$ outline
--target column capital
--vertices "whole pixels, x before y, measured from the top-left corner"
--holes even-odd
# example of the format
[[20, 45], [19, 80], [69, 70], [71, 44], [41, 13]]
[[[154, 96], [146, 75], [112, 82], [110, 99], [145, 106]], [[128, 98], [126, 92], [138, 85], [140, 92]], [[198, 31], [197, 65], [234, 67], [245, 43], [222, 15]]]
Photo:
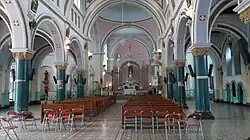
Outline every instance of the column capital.
[[55, 64], [56, 69], [62, 70], [66, 70], [67, 68], [67, 64]]
[[34, 53], [35, 52], [26, 48], [20, 49], [12, 48], [14, 49], [10, 49], [10, 51], [11, 51], [14, 58], [16, 59], [27, 60], [31, 59]]
[[173, 68], [171, 67], [166, 67], [166, 73], [172, 73], [173, 72]]
[[197, 48], [193, 48], [192, 51], [192, 55], [195, 56], [201, 56], [208, 55], [209, 51], [209, 48], [207, 47], [199, 47], [201, 48], [195, 47]]
[[244, 11], [240, 13], [240, 20], [244, 22], [246, 24], [250, 24], [250, 5], [249, 7], [244, 10]]
[[84, 76], [85, 70], [83, 69], [76, 69], [76, 72], [79, 74], [83, 74]]
[[186, 59], [184, 60], [174, 60], [173, 63], [174, 61], [174, 66], [177, 67], [185, 67], [186, 65]]

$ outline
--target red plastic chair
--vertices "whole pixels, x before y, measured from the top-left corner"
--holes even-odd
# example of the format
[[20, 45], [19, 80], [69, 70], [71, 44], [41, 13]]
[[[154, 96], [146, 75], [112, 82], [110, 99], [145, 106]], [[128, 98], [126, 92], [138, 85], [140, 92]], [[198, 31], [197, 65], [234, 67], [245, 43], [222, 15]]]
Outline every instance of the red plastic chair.
[[192, 113], [194, 114], [189, 114], [187, 117], [186, 124], [185, 122], [186, 128], [186, 134], [188, 135], [189, 133], [188, 128], [191, 127], [198, 127], [197, 131], [197, 135], [199, 131], [200, 132], [203, 140], [204, 138], [202, 126], [202, 121], [201, 123], [202, 115], [199, 113]]
[[[165, 125], [166, 133], [166, 138], [168, 138], [168, 131], [172, 130], [170, 129], [172, 128], [173, 130], [177, 128], [178, 128], [180, 140], [181, 138], [182, 140], [181, 127], [182, 118], [181, 114], [171, 113], [172, 114], [167, 114], [166, 117]], [[174, 130], [173, 133], [175, 133]]]
[[141, 124], [140, 123], [141, 127], [141, 131], [142, 133], [143, 125], [143, 124], [150, 123], [151, 125], [150, 126], [152, 129], [154, 134], [154, 114], [152, 110], [142, 110], [139, 115], [140, 122]]
[[136, 132], [137, 130], [137, 115], [136, 111], [132, 110], [125, 110], [123, 114], [124, 117], [123, 120], [124, 125], [123, 123], [124, 131], [126, 129], [126, 125], [129, 124], [134, 124], [135, 130]]
[[6, 140], [8, 136], [9, 139], [12, 139], [9, 132], [9, 131], [13, 130], [12, 131], [18, 140], [20, 140], [18, 136], [15, 131], [16, 128], [18, 128], [18, 126], [14, 125], [11, 124], [10, 121], [4, 118], [0, 118], [0, 126], [4, 131], [6, 135], [5, 134], [5, 138]]

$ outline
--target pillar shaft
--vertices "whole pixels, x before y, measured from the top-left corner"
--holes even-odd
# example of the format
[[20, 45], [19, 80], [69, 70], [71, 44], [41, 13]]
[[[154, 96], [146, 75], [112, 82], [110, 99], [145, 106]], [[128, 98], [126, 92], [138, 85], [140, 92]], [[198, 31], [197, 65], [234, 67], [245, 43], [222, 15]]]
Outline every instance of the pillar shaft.
[[83, 72], [78, 72], [77, 75], [78, 75], [77, 78], [77, 98], [81, 98], [84, 97], [84, 83], [83, 85], [84, 76]]
[[57, 81], [56, 97], [56, 101], [61, 101], [65, 99], [65, 83], [66, 71], [67, 65], [56, 65]]
[[28, 63], [29, 65], [29, 60], [32, 56], [32, 54], [27, 52], [13, 52], [13, 56], [15, 59], [15, 91], [14, 89], [15, 96], [14, 107], [14, 111], [18, 112], [19, 113], [23, 111], [28, 111], [29, 101], [29, 68]]
[[[178, 86], [177, 79], [175, 79], [177, 81], [173, 82], [173, 93], [172, 91], [173, 95], [173, 98], [176, 102], [178, 98]], [[176, 67], [173, 71], [173, 74], [175, 78], [176, 78], [177, 74], [177, 70]]]
[[173, 88], [172, 73], [172, 69], [166, 69], [167, 75], [166, 73], [167, 77], [167, 98], [172, 99], [173, 99]]
[[207, 75], [208, 73], [207, 61], [206, 61], [208, 53], [208, 48], [194, 48], [192, 51], [192, 53], [194, 57], [194, 69], [196, 76], [196, 112], [198, 112], [202, 113], [204, 118], [206, 118], [213, 119], [214, 117], [211, 113], [209, 96], [208, 77]]
[[182, 104], [183, 107], [186, 108], [187, 108], [186, 99], [185, 85], [184, 76], [185, 78], [184, 72], [185, 70], [184, 69], [186, 64], [186, 60], [176, 60], [175, 64], [177, 71], [177, 75], [178, 87], [177, 92], [178, 90], [178, 97], [177, 101]]

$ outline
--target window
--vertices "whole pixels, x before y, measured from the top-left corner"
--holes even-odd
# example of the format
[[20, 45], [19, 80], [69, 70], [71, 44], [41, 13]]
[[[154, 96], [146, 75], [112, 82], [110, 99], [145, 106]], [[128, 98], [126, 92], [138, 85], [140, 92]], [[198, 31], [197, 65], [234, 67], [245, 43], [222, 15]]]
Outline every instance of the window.
[[239, 47], [236, 46], [235, 48], [234, 55], [234, 63], [235, 71], [235, 75], [240, 75], [241, 73], [241, 60]]
[[80, 28], [80, 17], [78, 15], [78, 28]]
[[103, 69], [107, 70], [107, 63], [108, 59], [107, 48], [107, 44], [105, 44], [104, 47], [104, 54], [103, 65], [105, 65], [105, 68]]
[[231, 49], [229, 46], [226, 51], [226, 64], [227, 72], [227, 76], [232, 76], [232, 54]]
[[76, 11], [74, 15], [75, 17], [75, 23], [77, 26], [77, 15]]
[[10, 78], [9, 81], [9, 100], [12, 101], [14, 100], [14, 95], [15, 83], [14, 79], [15, 81], [15, 63], [14, 61], [11, 65], [11, 69], [9, 77]]
[[60, 2], [59, 1], [61, 0], [57, 0], [57, 6], [59, 7], [60, 6]]
[[74, 12], [72, 8], [71, 11], [71, 21], [74, 21]]

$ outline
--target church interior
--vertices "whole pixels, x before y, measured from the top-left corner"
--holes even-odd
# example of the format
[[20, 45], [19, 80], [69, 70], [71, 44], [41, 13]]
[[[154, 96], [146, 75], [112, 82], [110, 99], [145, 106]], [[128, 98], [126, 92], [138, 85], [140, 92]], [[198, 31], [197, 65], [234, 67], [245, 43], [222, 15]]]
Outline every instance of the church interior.
[[0, 139], [37, 140], [170, 140], [244, 140], [250, 139], [250, 121], [249, 117], [250, 113], [250, 0], [21, 0], [0, 0], [0, 135]]

